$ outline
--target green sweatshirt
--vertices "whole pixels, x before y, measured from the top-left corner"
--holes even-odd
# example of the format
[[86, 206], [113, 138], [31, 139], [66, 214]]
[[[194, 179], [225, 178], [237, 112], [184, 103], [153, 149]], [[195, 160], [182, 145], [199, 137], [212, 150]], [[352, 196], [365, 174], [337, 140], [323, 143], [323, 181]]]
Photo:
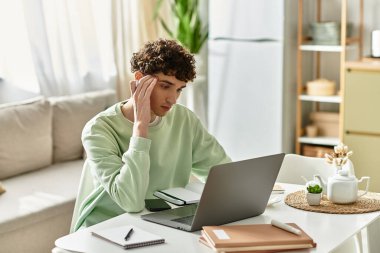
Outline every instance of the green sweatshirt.
[[184, 187], [189, 181], [191, 173], [202, 181], [206, 180], [209, 171], [212, 166], [231, 161], [214, 137], [208, 133], [194, 113], [185, 107], [177, 104], [161, 120], [157, 125], [149, 127], [148, 138], [132, 137], [133, 123], [126, 119], [121, 112], [122, 101], [94, 117], [85, 126], [82, 135], [82, 140], [87, 156], [83, 170], [74, 212], [71, 228], [72, 233], [82, 227], [87, 227], [126, 212], [138, 212], [144, 209], [144, 199], [152, 198], [155, 191], [174, 187]]

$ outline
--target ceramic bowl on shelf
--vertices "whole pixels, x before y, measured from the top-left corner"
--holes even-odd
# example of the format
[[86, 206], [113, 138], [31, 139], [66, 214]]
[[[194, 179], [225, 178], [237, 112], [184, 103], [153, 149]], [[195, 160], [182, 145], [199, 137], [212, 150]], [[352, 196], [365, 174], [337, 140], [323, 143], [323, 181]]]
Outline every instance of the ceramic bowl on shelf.
[[305, 127], [306, 131], [306, 136], [309, 137], [316, 137], [318, 133], [318, 127], [315, 125], [308, 125]]
[[[341, 27], [340, 22], [332, 21], [326, 21], [324, 22], [314, 22], [310, 24], [310, 34], [313, 40], [313, 43], [323, 45], [339, 45], [340, 43], [341, 31]], [[352, 25], [353, 24], [349, 23], [347, 25], [347, 31], [346, 33], [348, 37], [351, 33]]]
[[340, 24], [337, 22], [312, 22], [310, 26], [311, 35], [315, 44], [339, 44], [340, 36]]
[[325, 79], [321, 78], [323, 79], [318, 79], [307, 82], [306, 87], [307, 85], [307, 95], [318, 96], [330, 96], [335, 95], [336, 91], [336, 83], [333, 81]]

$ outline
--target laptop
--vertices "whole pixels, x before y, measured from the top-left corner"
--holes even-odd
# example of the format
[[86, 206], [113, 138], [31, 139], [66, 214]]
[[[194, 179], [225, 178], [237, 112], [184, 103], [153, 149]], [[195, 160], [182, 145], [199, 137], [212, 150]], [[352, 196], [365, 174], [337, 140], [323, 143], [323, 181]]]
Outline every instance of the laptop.
[[202, 229], [202, 226], [215, 225], [220, 225], [260, 215], [264, 212], [272, 191], [275, 182], [284, 158], [285, 154], [282, 153], [273, 155], [219, 165], [212, 167], [210, 171], [199, 203], [163, 211], [142, 215], [141, 218], [148, 221], [172, 227], [190, 232]]

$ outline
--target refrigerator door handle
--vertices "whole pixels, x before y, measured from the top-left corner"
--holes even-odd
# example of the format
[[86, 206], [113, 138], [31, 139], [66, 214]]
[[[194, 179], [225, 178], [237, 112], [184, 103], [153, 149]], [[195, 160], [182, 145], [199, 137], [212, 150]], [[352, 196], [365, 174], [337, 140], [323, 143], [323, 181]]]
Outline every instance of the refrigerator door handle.
[[356, 135], [369, 136], [380, 137], [380, 133], [369, 132], [365, 132], [357, 131], [346, 130], [345, 133], [348, 135]]
[[280, 40], [267, 38], [255, 39], [248, 39], [238, 38], [220, 37], [216, 37], [211, 40], [218, 41], [230, 41], [247, 42], [255, 42], [259, 43], [272, 42], [280, 42]]

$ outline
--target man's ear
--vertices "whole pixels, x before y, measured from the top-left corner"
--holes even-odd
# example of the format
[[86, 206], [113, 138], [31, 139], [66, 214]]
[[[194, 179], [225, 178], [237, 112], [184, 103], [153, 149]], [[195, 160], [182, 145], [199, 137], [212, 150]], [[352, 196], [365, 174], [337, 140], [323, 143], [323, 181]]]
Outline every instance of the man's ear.
[[142, 78], [143, 76], [143, 75], [140, 71], [136, 71], [134, 74], [136, 80], [138, 80]]

